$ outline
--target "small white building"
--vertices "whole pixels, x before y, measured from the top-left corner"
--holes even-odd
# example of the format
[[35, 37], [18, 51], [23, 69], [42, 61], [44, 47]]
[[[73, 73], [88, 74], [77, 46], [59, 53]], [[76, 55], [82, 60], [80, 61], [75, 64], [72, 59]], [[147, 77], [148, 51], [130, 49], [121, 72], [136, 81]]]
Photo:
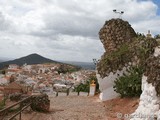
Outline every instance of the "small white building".
[[10, 64], [8, 68], [10, 70], [15, 69], [19, 69], [19, 66], [15, 64]]
[[24, 71], [28, 71], [31, 72], [32, 66], [30, 65], [24, 64], [22, 68]]
[[5, 78], [0, 78], [0, 85], [5, 85], [9, 83], [9, 82], [10, 81]]

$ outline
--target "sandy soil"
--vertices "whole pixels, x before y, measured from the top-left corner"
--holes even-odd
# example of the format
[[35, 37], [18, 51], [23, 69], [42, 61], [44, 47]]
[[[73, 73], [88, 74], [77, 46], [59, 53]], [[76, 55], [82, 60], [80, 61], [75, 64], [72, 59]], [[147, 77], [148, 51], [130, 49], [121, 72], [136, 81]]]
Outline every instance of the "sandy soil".
[[30, 112], [25, 112], [22, 116], [23, 119], [21, 120], [107, 120], [105, 119], [106, 113], [106, 109], [104, 105], [104, 103], [100, 102], [97, 97], [76, 96], [75, 96], [60, 96], [56, 97], [50, 97], [51, 103], [50, 113], [44, 114], [45, 113]]
[[139, 98], [114, 98], [116, 99], [109, 100], [104, 102], [106, 110], [106, 115], [108, 119], [109, 120], [125, 120], [130, 117], [128, 116], [135, 111], [138, 106], [139, 102]]
[[132, 113], [137, 108], [139, 101], [139, 99], [137, 98], [123, 98], [125, 99], [118, 98], [102, 102], [98, 99], [98, 96], [91, 97], [77, 96], [60, 96], [56, 97], [50, 97], [51, 102], [50, 113], [40, 113], [32, 111], [28, 112], [24, 111], [23, 115], [22, 116], [23, 119], [21, 120], [124, 120], [117, 117], [117, 114], [123, 114], [123, 115]]

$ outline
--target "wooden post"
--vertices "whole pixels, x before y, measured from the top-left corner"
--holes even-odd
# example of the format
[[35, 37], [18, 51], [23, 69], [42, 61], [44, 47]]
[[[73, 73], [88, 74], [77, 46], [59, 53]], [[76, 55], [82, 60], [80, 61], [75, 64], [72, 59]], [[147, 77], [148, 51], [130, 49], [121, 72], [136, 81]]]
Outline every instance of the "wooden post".
[[81, 91], [78, 91], [78, 97], [80, 92]]
[[69, 94], [69, 87], [66, 92], [67, 92], [67, 97]]
[[22, 110], [22, 103], [20, 103], [20, 113], [19, 120], [21, 120], [21, 116]]
[[58, 95], [58, 91], [56, 91], [56, 98]]

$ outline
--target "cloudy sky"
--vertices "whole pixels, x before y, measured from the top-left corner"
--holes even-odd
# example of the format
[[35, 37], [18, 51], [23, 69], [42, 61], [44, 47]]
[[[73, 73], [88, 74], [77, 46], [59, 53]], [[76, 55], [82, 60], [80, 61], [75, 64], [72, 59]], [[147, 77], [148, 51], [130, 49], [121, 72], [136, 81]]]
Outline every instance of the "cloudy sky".
[[44, 56], [55, 60], [76, 61], [88, 61], [92, 62], [92, 59], [95, 58], [99, 59], [103, 53], [104, 49], [98, 37], [99, 30], [103, 25], [105, 21], [110, 19], [119, 17], [119, 15], [114, 14], [111, 10], [116, 9], [119, 11], [124, 11], [122, 18], [130, 23], [136, 32], [146, 33], [148, 29], [152, 31], [150, 32], [155, 35], [160, 33], [160, 2], [152, 0], [0, 0], [0, 57], [7, 58], [16, 58], [28, 55], [28, 54], [37, 53]]

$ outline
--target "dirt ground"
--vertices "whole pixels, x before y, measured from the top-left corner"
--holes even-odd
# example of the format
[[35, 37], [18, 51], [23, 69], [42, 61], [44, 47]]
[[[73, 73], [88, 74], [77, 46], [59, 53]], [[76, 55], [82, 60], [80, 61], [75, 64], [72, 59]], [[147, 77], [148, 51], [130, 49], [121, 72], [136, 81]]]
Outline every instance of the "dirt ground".
[[22, 116], [22, 120], [106, 120], [105, 118], [106, 111], [105, 107], [103, 103], [99, 101], [97, 101], [97, 97], [78, 96], [77, 96], [60, 96], [56, 97], [50, 97], [51, 102], [50, 105], [50, 113], [45, 113], [29, 112], [27, 113], [26, 111]]
[[24, 111], [24, 113], [22, 115], [22, 120], [120, 120], [118, 115], [120, 114], [124, 114], [123, 115], [132, 113], [137, 108], [139, 101], [139, 99], [137, 98], [128, 98], [120, 99], [122, 98], [117, 98], [103, 102], [100, 101], [98, 97], [98, 96], [91, 97], [81, 96], [59, 96], [57, 97], [50, 97], [51, 103], [50, 112], [48, 113], [40, 113], [32, 111]]
[[103, 102], [105, 104], [106, 112], [106, 116], [108, 120], [123, 120], [129, 118], [129, 115], [134, 112], [137, 108], [139, 103], [139, 98], [117, 98]]

